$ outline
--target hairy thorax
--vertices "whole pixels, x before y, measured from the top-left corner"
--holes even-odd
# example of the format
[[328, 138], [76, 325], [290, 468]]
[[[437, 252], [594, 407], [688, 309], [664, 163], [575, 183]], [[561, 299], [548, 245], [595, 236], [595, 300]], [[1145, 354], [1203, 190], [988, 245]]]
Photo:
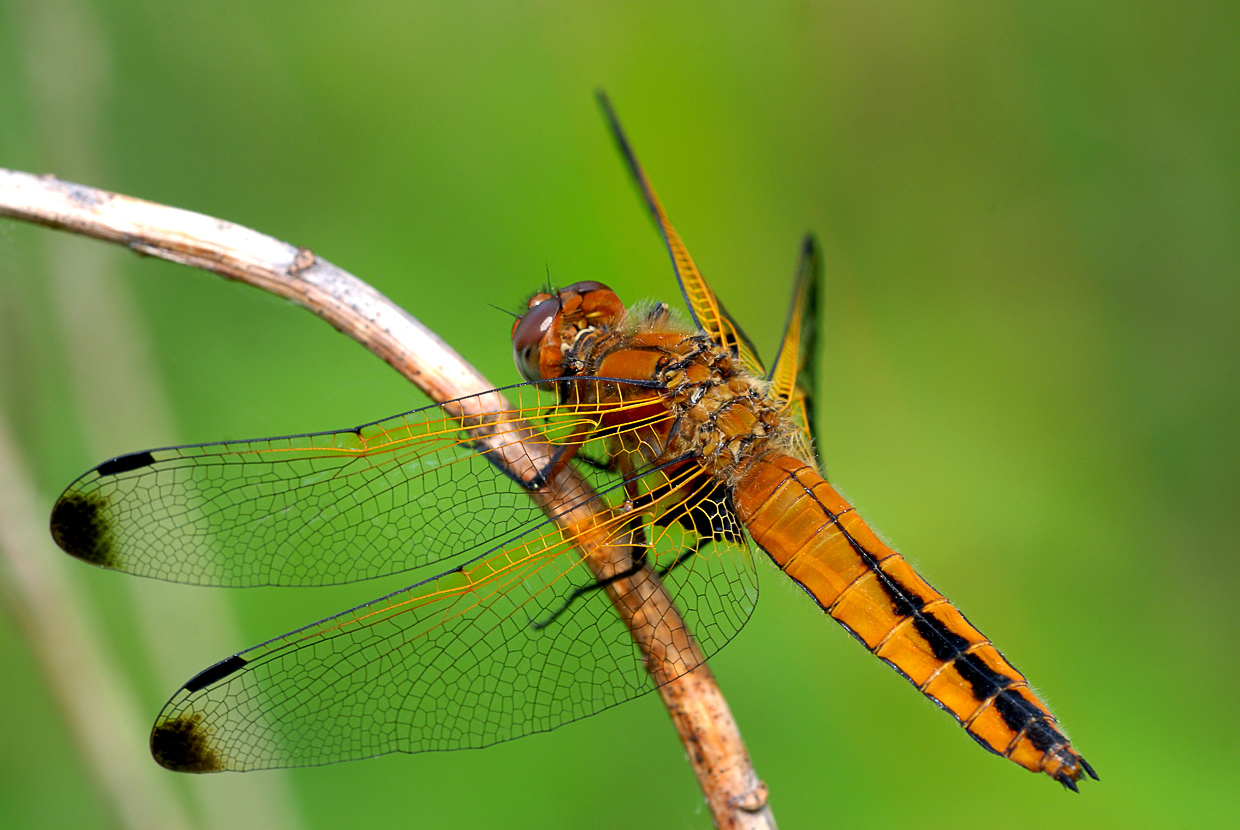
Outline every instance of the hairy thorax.
[[[787, 452], [791, 444], [792, 427], [783, 414], [783, 406], [769, 395], [767, 382], [744, 370], [728, 349], [722, 348], [703, 333], [688, 331], [669, 316], [665, 305], [632, 309], [620, 325], [604, 328], [586, 328], [576, 333], [565, 353], [565, 365], [573, 375], [653, 381], [658, 386], [641, 393], [664, 414], [653, 423], [639, 453], [646, 462], [660, 463], [691, 455], [716, 479], [730, 484], [757, 460], [776, 451]], [[631, 399], [634, 393], [618, 385], [597, 387], [598, 403], [606, 405], [610, 393], [619, 407], [619, 398]], [[636, 418], [650, 419], [649, 408], [630, 404], [622, 410]]]

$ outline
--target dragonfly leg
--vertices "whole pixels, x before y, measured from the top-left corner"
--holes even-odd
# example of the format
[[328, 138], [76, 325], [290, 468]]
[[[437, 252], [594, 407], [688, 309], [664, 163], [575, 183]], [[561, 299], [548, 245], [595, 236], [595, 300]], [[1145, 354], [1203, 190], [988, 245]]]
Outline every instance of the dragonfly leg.
[[474, 445], [486, 459], [508, 478], [527, 490], [534, 491], [544, 486], [565, 456], [569, 447], [561, 445], [556, 448], [542, 465], [531, 464], [526, 470], [514, 471], [512, 464], [499, 452], [489, 449], [479, 441]]
[[552, 613], [549, 617], [542, 621], [532, 620], [530, 624], [533, 629], [540, 630], [548, 627], [569, 608], [574, 601], [582, 596], [605, 587], [623, 579], [634, 576], [639, 573], [645, 568], [646, 562], [645, 551], [643, 547], [640, 553], [634, 557], [631, 565], [627, 568], [608, 577], [597, 580], [591, 584], [574, 588], [558, 609]]
[[[635, 557], [630, 567], [609, 577], [598, 580], [588, 585], [574, 588], [558, 609], [543, 621], [531, 621], [531, 627], [538, 630], [548, 627], [571, 606], [572, 602], [582, 596], [605, 587], [615, 582], [638, 574], [646, 565], [645, 549]], [[658, 569], [657, 575], [661, 578], [690, 559], [698, 553], [699, 547], [688, 547], [668, 566]]]
[[594, 469], [605, 472], [610, 472], [615, 471], [616, 467], [612, 459], [600, 460], [594, 458], [583, 452], [578, 452], [575, 459]]
[[691, 559], [699, 552], [700, 546], [700, 541], [698, 546], [691, 547], [687, 548], [677, 556], [671, 564], [657, 571], [658, 576], [662, 579], [673, 570]]

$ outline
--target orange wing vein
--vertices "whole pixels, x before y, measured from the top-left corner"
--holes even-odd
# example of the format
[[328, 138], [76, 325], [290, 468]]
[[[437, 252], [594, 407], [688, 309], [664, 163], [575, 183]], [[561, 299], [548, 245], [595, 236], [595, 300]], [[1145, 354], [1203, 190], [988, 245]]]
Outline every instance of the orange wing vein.
[[636, 158], [606, 95], [600, 91], [598, 97], [609, 127], [648, 208], [653, 216], [670, 254], [679, 285], [696, 325], [711, 336], [717, 343], [735, 351], [746, 368], [754, 374], [761, 376], [764, 371], [756, 349], [748, 337], [728, 312], [701, 275], [663, 208], [653, 188]]

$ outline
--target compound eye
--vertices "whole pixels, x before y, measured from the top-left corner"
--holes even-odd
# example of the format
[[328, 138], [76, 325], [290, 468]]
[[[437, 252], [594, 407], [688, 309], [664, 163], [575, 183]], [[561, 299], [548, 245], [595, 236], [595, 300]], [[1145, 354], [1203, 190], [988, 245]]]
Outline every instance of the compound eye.
[[583, 295], [594, 291], [611, 291], [611, 289], [603, 283], [595, 281], [581, 281], [570, 285], [563, 289], [564, 293], [572, 292]]
[[[547, 334], [560, 310], [560, 302], [557, 298], [546, 295], [536, 295], [528, 312], [515, 322], [512, 333], [514, 363], [522, 377], [527, 381], [536, 383], [544, 381], [538, 364], [543, 337]], [[535, 305], [534, 301], [541, 296], [546, 297]]]

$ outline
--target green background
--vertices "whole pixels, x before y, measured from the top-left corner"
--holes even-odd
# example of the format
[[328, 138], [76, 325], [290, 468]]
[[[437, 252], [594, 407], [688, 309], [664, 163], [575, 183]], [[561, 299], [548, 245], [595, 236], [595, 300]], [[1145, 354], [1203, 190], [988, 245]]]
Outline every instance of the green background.
[[[833, 482], [1031, 678], [1104, 780], [1076, 795], [990, 755], [822, 615], [774, 569], [762, 564], [763, 599], [749, 628], [713, 662], [782, 826], [1218, 826], [1240, 816], [1240, 707], [1236, 707], [1240, 635], [1240, 282], [1240, 7], [1233, 2], [1176, 4], [1150, 2], [486, 3], [9, 0], [0, 3], [0, 162], [226, 218], [312, 249], [370, 282], [428, 324], [497, 383], [513, 382], [507, 319], [486, 303], [515, 308], [544, 281], [604, 280], [628, 300], [677, 296], [669, 265], [603, 128], [592, 90], [605, 86], [696, 261], [766, 355], [773, 354], [802, 233], [817, 230], [827, 253], [819, 439]], [[40, 526], [60, 488], [104, 457], [153, 445], [344, 427], [417, 406], [421, 397], [379, 361], [307, 313], [241, 285], [47, 230], [0, 220], [0, 411], [38, 490]], [[168, 779], [192, 820], [205, 826], [364, 827], [706, 827], [710, 820], [665, 712], [650, 696], [578, 724], [483, 751], [404, 756], [284, 773]], [[179, 683], [218, 658], [402, 583], [319, 590], [210, 591], [131, 579], [67, 561], [56, 563], [146, 722]], [[0, 826], [107, 826], [117, 820], [77, 751], [10, 589], [0, 630]]]

